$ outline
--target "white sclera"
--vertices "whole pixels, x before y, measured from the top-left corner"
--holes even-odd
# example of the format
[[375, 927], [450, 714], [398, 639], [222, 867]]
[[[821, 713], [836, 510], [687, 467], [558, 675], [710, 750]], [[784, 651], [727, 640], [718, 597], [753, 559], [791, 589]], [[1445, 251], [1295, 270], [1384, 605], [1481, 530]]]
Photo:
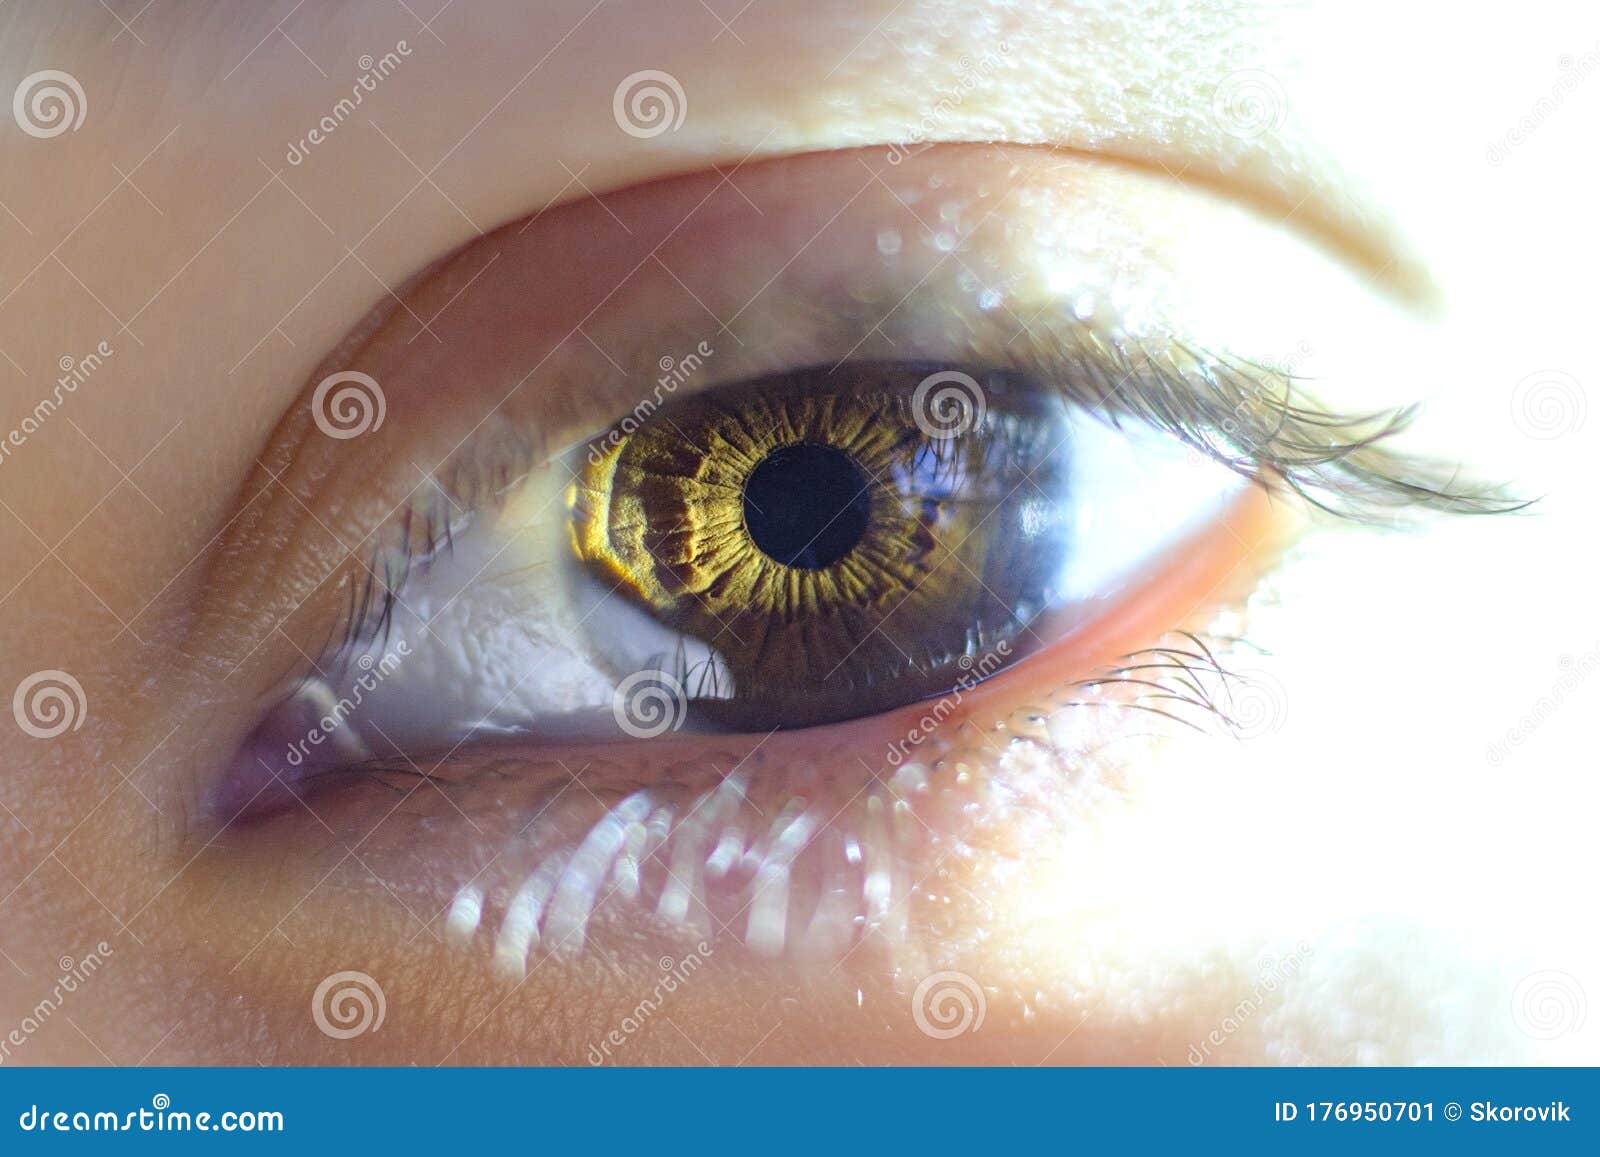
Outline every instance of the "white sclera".
[[1071, 414], [1073, 458], [1071, 473], [1073, 535], [1058, 591], [1071, 604], [1111, 598], [1143, 573], [1150, 560], [1215, 519], [1249, 484], [1244, 477], [1170, 434], [1131, 420], [1116, 428], [1089, 413], [1075, 411]]
[[[447, 748], [463, 739], [516, 735], [621, 737], [614, 708], [619, 682], [638, 670], [673, 669], [680, 646], [688, 671], [716, 658], [704, 642], [684, 638], [654, 621], [645, 611], [578, 571], [567, 538], [561, 488], [569, 473], [554, 466], [532, 478], [495, 514], [455, 535], [453, 551], [413, 573], [402, 588], [388, 635], [367, 645], [361, 653], [390, 659], [366, 671], [345, 661], [348, 677], [328, 681], [333, 698], [350, 702], [347, 722], [373, 754]], [[1247, 483], [1243, 478], [1168, 434], [1129, 421], [1116, 428], [1087, 412], [1072, 411], [1070, 445], [1071, 542], [1058, 584], [1058, 609], [1077, 609], [1074, 621], [1094, 617], [1096, 604], [1115, 597], [1162, 553], [1218, 515]], [[357, 699], [351, 679], [364, 675], [367, 683]]]

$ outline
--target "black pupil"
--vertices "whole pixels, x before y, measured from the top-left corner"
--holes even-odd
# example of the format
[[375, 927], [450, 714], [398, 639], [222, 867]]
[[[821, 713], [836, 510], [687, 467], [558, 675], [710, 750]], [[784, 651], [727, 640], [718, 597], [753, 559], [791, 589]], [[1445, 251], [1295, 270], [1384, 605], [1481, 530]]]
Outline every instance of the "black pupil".
[[760, 461], [746, 480], [743, 497], [745, 525], [756, 546], [775, 561], [796, 568], [821, 569], [839, 561], [862, 539], [867, 526], [871, 500], [866, 477], [851, 458], [839, 450], [826, 445], [802, 444], [779, 448]]

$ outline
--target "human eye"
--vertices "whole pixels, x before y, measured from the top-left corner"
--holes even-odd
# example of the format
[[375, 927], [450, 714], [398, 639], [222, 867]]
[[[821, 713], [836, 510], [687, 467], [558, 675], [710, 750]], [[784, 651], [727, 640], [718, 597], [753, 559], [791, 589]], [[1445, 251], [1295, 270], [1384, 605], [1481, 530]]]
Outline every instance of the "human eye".
[[[1593, 656], [1567, 669], [1584, 570], [1565, 557], [1580, 439], [1586, 368], [1573, 264], [1583, 119], [1571, 94], [1532, 140], [1514, 126], [1577, 31], [1531, 16], [1492, 46], [1507, 68], [1427, 90], [1474, 94], [1404, 118], [1419, 73], [1483, 55], [1414, 57], [1341, 6], [1222, 4], [577, 4], [248, 6], [198, 22], [186, 6], [91, 6], [89, 23], [6, 9], [19, 53], [0, 176], [0, 644], [16, 726], [0, 726], [0, 1003], [16, 1009], [0, 1062], [420, 1064], [1393, 1062], [1575, 1056], [1580, 1034], [1535, 1039], [1526, 1013], [1584, 970], [1546, 883], [1582, 879], [1581, 714], [1562, 709]], [[109, 963], [44, 1022], [51, 979], [90, 952]], [[1529, 518], [1435, 517], [1501, 509], [1549, 493]]]
[[[658, 405], [652, 399], [716, 355], [702, 340], [621, 424], [543, 460], [486, 461], [490, 476], [509, 479], [485, 509], [434, 501], [422, 532], [375, 557], [329, 670], [368, 669], [388, 652], [382, 692], [318, 680], [297, 690], [286, 710], [293, 717], [352, 691], [361, 701], [342, 743], [367, 751], [499, 739], [641, 738], [645, 732], [766, 733], [870, 717], [947, 693], [955, 698], [1066, 632], [1085, 627], [1123, 592], [1138, 564], [1238, 502], [1244, 478], [1199, 460], [1173, 439], [1115, 429], [1052, 384], [1016, 374], [897, 361], [855, 361], [770, 374]], [[317, 754], [304, 745], [247, 752], [286, 774]], [[275, 743], [287, 724], [274, 718], [266, 730]], [[380, 572], [398, 577], [374, 590]]]
[[[509, 994], [532, 973], [594, 956], [633, 972], [667, 949], [849, 974], [867, 988], [949, 961], [999, 919], [987, 896], [1060, 870], [1037, 850], [1115, 806], [1178, 730], [1224, 731], [1252, 688], [1234, 669], [1249, 645], [1239, 612], [1307, 518], [1393, 520], [1415, 510], [1494, 510], [1500, 497], [1390, 447], [1407, 415], [1391, 409], [1332, 410], [1307, 387], [1305, 361], [1327, 348], [1379, 375], [1350, 351], [1393, 348], [1394, 323], [1321, 253], [1194, 189], [1044, 150], [966, 146], [896, 157], [873, 151], [821, 154], [672, 179], [553, 209], [489, 235], [427, 269], [323, 362], [281, 422], [241, 500], [248, 512], [218, 548], [192, 649], [229, 657], [259, 699], [208, 735], [229, 766], [196, 785], [202, 832], [226, 825], [240, 864], [317, 863], [387, 905]], [[1303, 288], [1294, 303], [1273, 292], [1273, 277]]]

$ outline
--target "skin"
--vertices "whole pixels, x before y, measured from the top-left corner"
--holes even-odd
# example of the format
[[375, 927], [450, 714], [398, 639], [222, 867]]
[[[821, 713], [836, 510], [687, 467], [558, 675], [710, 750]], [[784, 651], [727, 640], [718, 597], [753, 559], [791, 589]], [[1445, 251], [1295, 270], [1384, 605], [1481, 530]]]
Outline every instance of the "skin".
[[[617, 1056], [628, 1063], [1021, 1063], [1352, 1062], [1596, 1060], [1596, 1029], [1559, 1010], [1555, 1032], [1529, 1031], [1527, 980], [1558, 972], [1562, 1010], [1600, 981], [1584, 883], [1594, 878], [1585, 720], [1600, 629], [1580, 551], [1592, 537], [1592, 436], [1566, 404], [1540, 429], [1517, 384], [1551, 368], [1585, 384], [1598, 376], [1574, 270], [1592, 268], [1592, 95], [1581, 86], [1492, 164], [1485, 154], [1560, 78], [1556, 56], [1594, 51], [1597, 32], [1578, 5], [1536, 8], [1515, 28], [1453, 28], [1463, 50], [1418, 55], [1404, 46], [1436, 31], [1346, 5], [1204, 5], [1174, 28], [1155, 4], [1090, 15], [1071, 6], [810, 4], [802, 7], [551, 3], [449, 5], [426, 27], [403, 6], [351, 4], [285, 12], [241, 3], [113, 16], [101, 6], [12, 5], [0, 11], [5, 80], [60, 67], [83, 83], [89, 110], [80, 130], [51, 139], [0, 133], [0, 428], [15, 429], [71, 357], [110, 343], [106, 365], [0, 466], [0, 691], [45, 668], [73, 672], [89, 702], [82, 728], [48, 741], [0, 726], [0, 1032], [30, 1016], [63, 967], [105, 941], [107, 966], [6, 1056], [7, 1063], [571, 1063], [633, 1008], [674, 942], [609, 930], [591, 958], [551, 963], [508, 992], [477, 959], [452, 952], [364, 866], [331, 859], [319, 840], [196, 838], [184, 805], [260, 709], [261, 680], [198, 687], [196, 657], [227, 661], [248, 645], [195, 629], [218, 550], [280, 419], [350, 327], [437, 258], [528, 213], [667, 176], [904, 139], [997, 140], [1059, 150], [1244, 207], [1260, 218], [1260, 245], [1242, 239], [1239, 268], [1272, 271], [1287, 234], [1345, 270], [1361, 301], [1316, 348], [1340, 407], [1430, 402], [1412, 443], [1547, 500], [1535, 516], [1441, 522], [1400, 538], [1351, 527], [1276, 528], [1296, 545], [1240, 622], [1273, 653], [1254, 662], [1282, 689], [1270, 734], [1241, 748], [1188, 741], [1133, 772], [1136, 792], [1009, 885], [982, 882], [984, 935], [920, 963], [980, 975], [992, 1002], [983, 1030], [944, 1042], [917, 1032], [905, 1012], [919, 973], [905, 960], [860, 959], [823, 977], [727, 949]], [[317, 1032], [306, 1007], [318, 979], [349, 967], [381, 977], [389, 1008], [383, 1031], [344, 1042]], [[644, 140], [618, 131], [611, 100], [620, 77], [646, 67], [671, 72], [689, 96], [682, 129]], [[1242, 68], [1270, 73], [1290, 110], [1271, 133], [1240, 136], [1216, 116], [1212, 93]], [[284, 154], [347, 92], [359, 58], [404, 42], [410, 54], [353, 115], [295, 165]], [[1016, 48], [1014, 70], [960, 87], [996, 31]], [[1263, 958], [1293, 962], [1256, 1013]], [[256, 641], [288, 657], [312, 645], [290, 629]], [[1274, 298], [1324, 301], [1295, 271]], [[963, 92], [930, 121], [928, 92]], [[1251, 587], [1206, 582], [1214, 603]], [[1504, 66], [1468, 71], [1488, 51]]]

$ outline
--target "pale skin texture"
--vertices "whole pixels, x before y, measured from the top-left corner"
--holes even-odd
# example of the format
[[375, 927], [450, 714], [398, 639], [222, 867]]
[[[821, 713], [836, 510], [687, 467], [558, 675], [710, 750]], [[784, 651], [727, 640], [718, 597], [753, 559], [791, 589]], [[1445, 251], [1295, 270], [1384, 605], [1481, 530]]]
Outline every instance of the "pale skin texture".
[[[1365, 345], [1419, 370], [1349, 365], [1352, 353], [1318, 346], [1353, 405], [1432, 402], [1416, 443], [1550, 499], [1537, 517], [1443, 524], [1407, 538], [1318, 530], [1251, 619], [1289, 704], [1271, 737], [1242, 751], [1199, 742], [1168, 753], [1134, 808], [1081, 835], [1049, 870], [986, 896], [994, 924], [958, 964], [984, 980], [992, 1003], [982, 1031], [939, 1042], [909, 1024], [906, 979], [869, 960], [821, 978], [726, 951], [618, 1056], [629, 1063], [1128, 1062], [1365, 1062], [1597, 1060], [1596, 1028], [1571, 1012], [1600, 988], [1589, 902], [1593, 680], [1600, 629], [1592, 603], [1593, 429], [1574, 415], [1599, 370], [1586, 338], [1596, 244], [1589, 210], [1597, 92], [1565, 84], [1557, 56], [1595, 53], [1600, 27], [1577, 5], [1535, 7], [1515, 29], [1434, 29], [1428, 17], [1365, 13], [1350, 5], [1224, 6], [1177, 22], [1157, 4], [1091, 17], [1061, 5], [712, 5], [692, 3], [458, 4], [439, 13], [393, 5], [150, 7], [124, 25], [100, 5], [9, 4], [0, 14], [5, 90], [42, 68], [71, 72], [88, 98], [83, 126], [51, 140], [0, 132], [0, 432], [17, 429], [71, 358], [110, 344], [104, 367], [0, 466], [0, 693], [40, 670], [71, 671], [88, 698], [82, 728], [47, 741], [0, 722], [0, 1039], [50, 995], [62, 964], [108, 942], [107, 965], [6, 1053], [6, 1063], [575, 1063], [654, 983], [655, 942], [634, 953], [637, 973], [555, 961], [513, 991], [415, 927], [377, 887], [318, 890], [325, 870], [223, 837], [199, 856], [174, 801], [227, 755], [164, 739], [196, 723], [173, 689], [210, 556], [272, 431], [331, 347], [387, 292], [468, 240], [545, 207], [671, 175], [903, 139], [1004, 140], [1129, 159], [1260, 210], [1263, 257], [1290, 231], [1344, 261], [1400, 335]], [[389, 1007], [383, 1031], [345, 1043], [318, 1033], [307, 1010], [316, 981], [346, 967], [381, 976]], [[620, 78], [644, 68], [672, 73], [688, 96], [682, 128], [647, 140], [619, 131], [611, 101]], [[1289, 108], [1269, 134], [1230, 133], [1212, 95], [1242, 69], [1269, 74]], [[362, 71], [403, 40], [405, 59], [300, 165], [285, 160]], [[1547, 369], [1564, 373], [1555, 414], [1530, 417], [1517, 383]], [[215, 717], [247, 728], [257, 688], [209, 687]], [[1007, 72], [960, 83], [997, 37], [1013, 45]], [[1260, 997], [1262, 955], [1296, 959], [1289, 982]], [[1527, 977], [1556, 991], [1555, 1014], [1528, 1011]], [[1419, 56], [1404, 45], [1426, 34], [1460, 49]], [[1252, 1006], [1218, 1045], [1202, 1044], [1243, 1001]], [[1522, 143], [1501, 142], [1551, 91]], [[1487, 77], [1469, 64], [1490, 51], [1503, 64]]]

